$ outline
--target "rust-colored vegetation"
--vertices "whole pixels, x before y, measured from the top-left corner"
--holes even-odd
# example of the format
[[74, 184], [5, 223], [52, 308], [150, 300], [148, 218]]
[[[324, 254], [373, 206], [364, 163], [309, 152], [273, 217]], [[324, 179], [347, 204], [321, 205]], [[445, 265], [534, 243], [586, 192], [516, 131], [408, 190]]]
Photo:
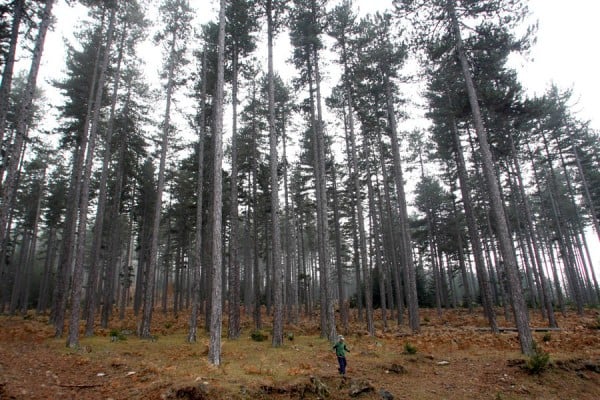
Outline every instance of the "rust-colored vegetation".
[[[84, 338], [82, 325], [81, 347], [77, 350], [65, 348], [65, 340], [52, 338], [54, 330], [47, 322], [47, 316], [0, 316], [0, 399], [319, 399], [553, 399], [600, 399], [600, 315], [597, 310], [587, 310], [583, 317], [571, 312], [557, 316], [561, 330], [555, 331], [535, 330], [534, 335], [539, 350], [550, 355], [549, 363], [535, 373], [528, 368], [529, 359], [521, 354], [516, 333], [509, 330], [496, 335], [485, 330], [486, 322], [479, 312], [470, 314], [465, 310], [446, 310], [440, 318], [434, 310], [421, 309], [422, 332], [414, 335], [405, 327], [392, 324], [384, 331], [379, 320], [376, 337], [369, 337], [355, 315], [348, 333], [344, 331], [349, 348], [347, 377], [337, 375], [337, 363], [329, 342], [319, 336], [318, 319], [304, 317], [299, 325], [286, 325], [286, 340], [282, 348], [271, 348], [271, 337], [261, 342], [251, 339], [252, 322], [244, 319], [241, 339], [233, 341], [223, 339], [222, 364], [219, 368], [207, 362], [208, 335], [201, 328], [197, 344], [186, 343], [187, 315], [174, 316], [155, 313], [153, 324], [154, 340], [142, 340], [135, 335], [136, 319], [130, 313], [124, 321], [112, 320], [110, 329], [97, 329], [94, 337]], [[532, 327], [542, 328], [546, 326], [538, 313], [531, 311]], [[501, 327], [511, 327], [510, 323], [499, 317]], [[268, 335], [270, 327], [266, 324], [262, 331]]]

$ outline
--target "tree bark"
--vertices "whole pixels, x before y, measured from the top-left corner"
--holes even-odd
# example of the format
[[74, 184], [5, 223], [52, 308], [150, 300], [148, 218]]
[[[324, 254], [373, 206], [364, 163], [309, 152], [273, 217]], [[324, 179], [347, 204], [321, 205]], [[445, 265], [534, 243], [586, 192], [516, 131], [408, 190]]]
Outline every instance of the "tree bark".
[[281, 243], [279, 197], [278, 166], [277, 136], [275, 129], [275, 96], [273, 58], [273, 41], [274, 31], [272, 11], [272, 0], [267, 0], [268, 60], [268, 120], [270, 151], [270, 160], [271, 205], [272, 259], [274, 307], [273, 324], [272, 347], [280, 347], [283, 343], [283, 281], [284, 277], [281, 256]]
[[[80, 184], [83, 174], [84, 157], [88, 143], [88, 133], [92, 119], [93, 103], [100, 66], [101, 50], [98, 46], [91, 79], [87, 102], [87, 109], [80, 141], [75, 146], [73, 153], [73, 167], [68, 196], [65, 220], [61, 243], [61, 250], [53, 295], [53, 305], [52, 316], [55, 327], [55, 337], [61, 337], [63, 333], [67, 302], [67, 296], [74, 255], [77, 218], [80, 200], [81, 190]], [[104, 12], [99, 30], [99, 34], [104, 31]]]
[[222, 186], [222, 170], [223, 150], [222, 146], [223, 122], [224, 57], [225, 37], [225, 18], [226, 0], [220, 0], [218, 46], [217, 75], [216, 92], [214, 102], [214, 125], [213, 138], [214, 148], [213, 171], [213, 190], [211, 204], [213, 226], [212, 227], [212, 267], [213, 274], [212, 279], [209, 352], [208, 357], [210, 363], [217, 366], [221, 364], [221, 341], [222, 319], [222, 292], [221, 288], [222, 268]]
[[406, 293], [410, 327], [413, 332], [420, 332], [419, 309], [416, 285], [416, 273], [412, 253], [410, 229], [408, 223], [407, 205], [404, 187], [404, 181], [400, 155], [396, 120], [393, 102], [393, 97], [391, 83], [388, 76], [384, 76], [387, 104], [388, 120], [390, 124], [390, 131], [392, 147], [394, 177], [397, 195], [399, 211], [399, 221], [401, 236], [401, 248], [403, 253], [404, 277], [405, 293]]
[[116, 15], [116, 5], [111, 11], [109, 26], [107, 32], [107, 37], [104, 49], [103, 59], [101, 63], [94, 103], [94, 108], [91, 127], [89, 134], [86, 159], [81, 183], [81, 187], [75, 190], [81, 190], [75, 265], [73, 273], [71, 297], [71, 311], [69, 327], [69, 333], [66, 345], [71, 348], [77, 348], [79, 345], [79, 325], [81, 310], [81, 301], [83, 285], [83, 279], [85, 256], [85, 247], [87, 228], [87, 218], [89, 206], [90, 184], [99, 120], [106, 74], [112, 42]]
[[156, 201], [152, 223], [152, 232], [149, 259], [146, 269], [145, 278], [145, 288], [143, 298], [143, 302], [142, 317], [140, 327], [140, 337], [145, 338], [151, 337], [151, 322], [154, 304], [155, 271], [157, 267], [159, 234], [162, 204], [162, 198], [164, 189], [165, 181], [166, 158], [169, 145], [170, 113], [174, 83], [175, 57], [176, 33], [175, 30], [172, 34], [167, 77], [165, 118], [164, 116], [158, 179]]
[[87, 293], [86, 326], [86, 336], [92, 336], [94, 332], [94, 319], [97, 303], [97, 293], [99, 276], [100, 254], [106, 206], [108, 171], [109, 164], [112, 153], [111, 146], [115, 116], [116, 107], [120, 81], [120, 73], [124, 50], [124, 43], [126, 35], [126, 27], [124, 27], [120, 40], [118, 57], [111, 103], [111, 109], [108, 124], [106, 131], [104, 155], [99, 186], [98, 201], [94, 226], [89, 272]]
[[200, 99], [200, 117], [197, 124], [198, 144], [197, 150], [198, 154], [196, 193], [196, 225], [192, 271], [192, 298], [189, 329], [187, 341], [190, 343], [195, 343], [197, 339], [197, 328], [200, 303], [200, 281], [202, 266], [202, 239], [203, 217], [204, 167], [204, 148], [206, 116], [207, 64], [206, 47], [202, 54], [202, 79]]
[[450, 19], [452, 32], [454, 35], [456, 52], [461, 66], [465, 82], [475, 128], [479, 142], [484, 174], [489, 192], [496, 225], [496, 229], [508, 279], [515, 320], [522, 352], [528, 356], [533, 352], [533, 340], [529, 324], [528, 310], [523, 296], [518, 267], [516, 258], [511, 243], [511, 239], [497, 181], [494, 173], [492, 156], [482, 118], [478, 99], [467, 58], [464, 51], [460, 29], [455, 8], [455, 0], [447, 0], [447, 7]]
[[9, 216], [16, 191], [17, 177], [17, 172], [20, 162], [20, 155], [25, 142], [30, 121], [36, 84], [47, 31], [51, 22], [52, 8], [54, 4], [54, 0], [46, 0], [32, 55], [32, 59], [25, 89], [22, 101], [18, 111], [18, 117], [14, 142], [5, 179], [2, 187], [0, 213], [0, 244], [4, 249], [6, 245], [5, 240], [9, 229], [8, 224]]
[[[13, 14], [9, 44], [9, 48], [6, 57], [0, 85], [0, 143], [3, 143], [6, 126], [12, 82], [15, 59], [20, 26], [24, 12], [25, 0], [18, 0], [13, 3]], [[6, 162], [2, 162], [3, 166]]]

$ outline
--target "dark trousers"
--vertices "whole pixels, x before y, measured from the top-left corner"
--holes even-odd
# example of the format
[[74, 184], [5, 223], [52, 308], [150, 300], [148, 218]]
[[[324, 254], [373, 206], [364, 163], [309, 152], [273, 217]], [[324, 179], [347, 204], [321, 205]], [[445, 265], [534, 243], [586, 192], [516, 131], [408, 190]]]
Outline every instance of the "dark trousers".
[[346, 371], [347, 362], [345, 357], [339, 357], [339, 356], [337, 357], [339, 365], [339, 369], [338, 369], [340, 374], [344, 375]]

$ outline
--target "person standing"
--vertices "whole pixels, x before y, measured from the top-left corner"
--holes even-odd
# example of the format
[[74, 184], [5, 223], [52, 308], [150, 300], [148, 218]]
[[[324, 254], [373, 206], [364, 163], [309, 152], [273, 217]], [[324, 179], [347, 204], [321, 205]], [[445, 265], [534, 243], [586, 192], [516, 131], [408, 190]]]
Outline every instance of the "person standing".
[[338, 335], [338, 341], [334, 344], [333, 349], [335, 350], [338, 361], [339, 366], [338, 371], [343, 376], [345, 375], [347, 363], [346, 358], [346, 352], [350, 352], [346, 344], [342, 335]]

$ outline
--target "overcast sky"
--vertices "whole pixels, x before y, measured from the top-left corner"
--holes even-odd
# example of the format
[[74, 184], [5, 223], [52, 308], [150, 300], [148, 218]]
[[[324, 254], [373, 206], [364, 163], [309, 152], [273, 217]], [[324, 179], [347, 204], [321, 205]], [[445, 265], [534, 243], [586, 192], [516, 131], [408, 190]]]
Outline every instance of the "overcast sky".
[[[600, 14], [600, 0], [529, 0], [528, 2], [533, 18], [539, 21], [537, 40], [528, 60], [520, 59], [516, 60], [516, 67], [519, 71], [523, 86], [531, 92], [541, 94], [553, 81], [562, 89], [572, 88], [577, 104], [574, 108], [582, 118], [591, 120], [594, 129], [600, 129], [600, 117], [598, 113], [600, 106], [600, 54], [598, 50], [598, 40], [600, 36], [600, 23], [596, 20]], [[64, 69], [64, 52], [63, 39], [70, 36], [80, 14], [75, 12], [62, 1], [58, 1], [55, 10], [58, 21], [54, 29], [48, 36], [40, 79], [40, 86], [48, 79], [53, 78]], [[353, 0], [362, 13], [380, 11], [391, 5], [391, 0]], [[190, 4], [194, 9], [203, 10], [209, 3], [209, 11], [198, 13], [206, 16], [215, 15], [217, 2], [213, 0], [191, 0]], [[286, 56], [276, 59], [281, 67]]]
[[552, 80], [562, 88], [573, 88], [574, 98], [579, 100], [575, 108], [582, 118], [591, 120], [593, 128], [600, 129], [600, 118], [598, 114], [600, 106], [600, 54], [598, 50], [598, 41], [600, 37], [600, 24], [597, 19], [600, 14], [600, 0], [529, 0], [529, 7], [534, 15], [540, 21], [536, 44], [531, 53], [532, 61], [521, 64], [519, 69], [524, 86], [541, 94]]

